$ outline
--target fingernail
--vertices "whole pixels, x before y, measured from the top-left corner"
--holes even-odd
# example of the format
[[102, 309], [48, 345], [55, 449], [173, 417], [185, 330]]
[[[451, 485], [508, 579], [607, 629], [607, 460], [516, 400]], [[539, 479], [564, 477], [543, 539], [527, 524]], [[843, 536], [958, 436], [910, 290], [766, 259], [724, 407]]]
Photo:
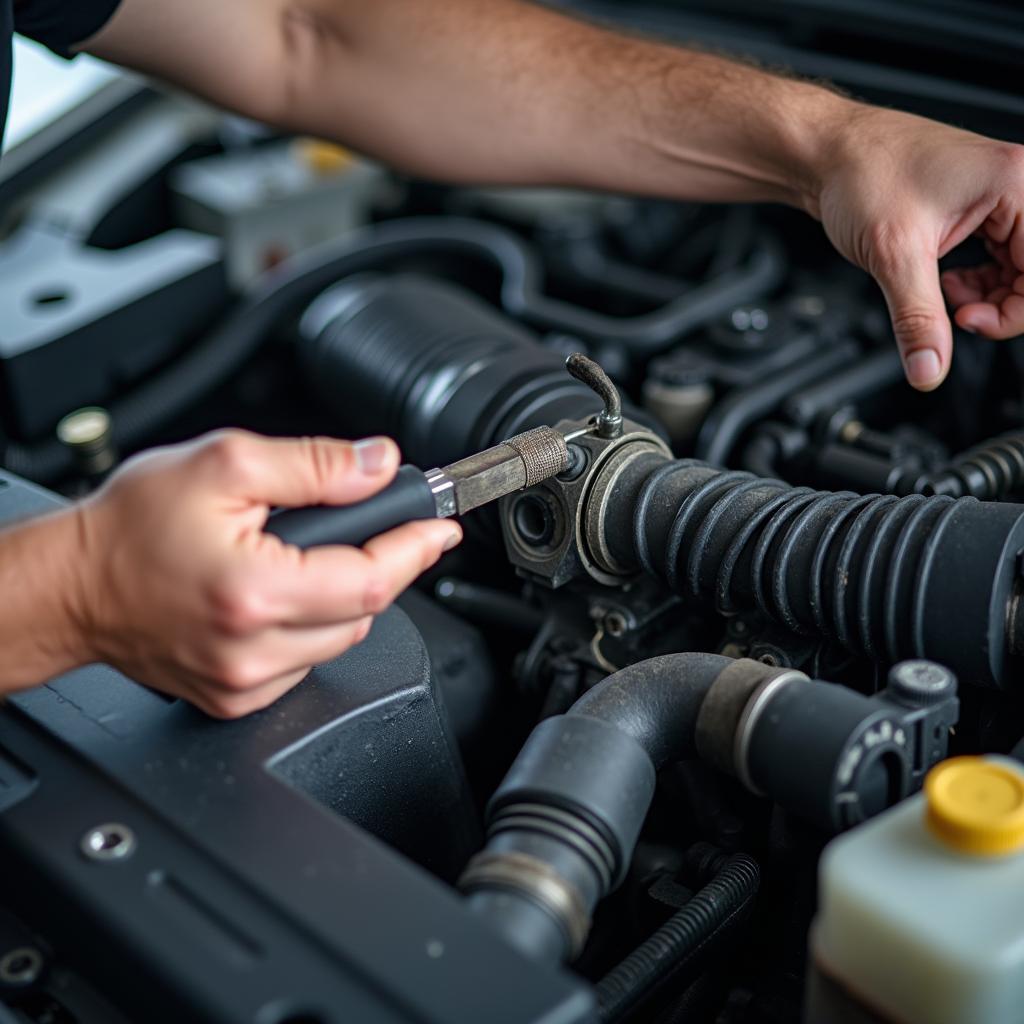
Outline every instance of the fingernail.
[[937, 353], [930, 349], [921, 349], [911, 353], [906, 357], [905, 364], [907, 376], [911, 384], [916, 387], [929, 385], [935, 382], [941, 374], [941, 367]]
[[968, 323], [964, 323], [960, 325], [962, 329], [966, 331], [971, 334], [977, 334], [977, 328], [972, 324]]
[[368, 475], [375, 475], [383, 470], [389, 459], [392, 444], [385, 438], [369, 438], [358, 442], [354, 446], [357, 464], [361, 472]]
[[443, 552], [448, 552], [455, 548], [460, 542], [462, 538], [461, 531], [453, 531], [450, 536], [446, 540], [442, 549]]

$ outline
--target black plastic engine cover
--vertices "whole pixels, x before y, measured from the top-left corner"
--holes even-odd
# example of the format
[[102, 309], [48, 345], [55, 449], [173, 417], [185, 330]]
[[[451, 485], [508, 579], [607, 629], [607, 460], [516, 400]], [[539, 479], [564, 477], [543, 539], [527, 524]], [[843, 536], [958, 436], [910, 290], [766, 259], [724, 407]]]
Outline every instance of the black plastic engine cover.
[[[423, 1021], [570, 1024], [591, 1019], [591, 997], [578, 983], [523, 959], [471, 915], [454, 892], [363, 829], [414, 856], [442, 878], [453, 877], [479, 841], [461, 767], [431, 675], [423, 640], [404, 614], [394, 609], [379, 618], [368, 640], [332, 663], [319, 667], [297, 689], [264, 711], [235, 722], [213, 721], [182, 702], [169, 702], [103, 665], [86, 668], [16, 697], [0, 713], [0, 901], [134, 1020], [262, 1024]], [[79, 848], [83, 835], [106, 822], [125, 825], [138, 839], [133, 854], [116, 862], [91, 861]], [[60, 500], [5, 475], [0, 480], [0, 523], [38, 512]]]

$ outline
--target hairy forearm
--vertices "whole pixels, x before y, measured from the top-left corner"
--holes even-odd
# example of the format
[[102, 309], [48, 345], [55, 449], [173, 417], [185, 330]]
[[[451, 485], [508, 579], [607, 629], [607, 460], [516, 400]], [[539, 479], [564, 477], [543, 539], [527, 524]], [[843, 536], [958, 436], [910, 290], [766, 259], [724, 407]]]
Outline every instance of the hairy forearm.
[[854, 105], [827, 90], [782, 78], [716, 56], [624, 36], [519, 0], [447, 0], [425, 4], [415, 0], [383, 0], [349, 17], [350, 5], [335, 0], [307, 0], [316, 14], [293, 24], [293, 77], [278, 119], [300, 130], [339, 137], [395, 163], [441, 178], [487, 182], [564, 184], [702, 200], [782, 200], [814, 210], [820, 173], [835, 133]]
[[84, 634], [77, 619], [78, 581], [79, 577], [77, 512], [69, 510], [0, 531], [0, 695], [33, 685], [91, 660], [83, 640]]
[[443, 180], [484, 183], [560, 184], [700, 200], [782, 200], [816, 211], [819, 179], [836, 133], [857, 107], [829, 91], [710, 55], [630, 37], [579, 21], [525, 0], [381, 0], [232, 0], [212, 5], [201, 0], [126, 0], [111, 26], [88, 45], [95, 52], [179, 83], [227, 106], [293, 130], [337, 139], [397, 166]]

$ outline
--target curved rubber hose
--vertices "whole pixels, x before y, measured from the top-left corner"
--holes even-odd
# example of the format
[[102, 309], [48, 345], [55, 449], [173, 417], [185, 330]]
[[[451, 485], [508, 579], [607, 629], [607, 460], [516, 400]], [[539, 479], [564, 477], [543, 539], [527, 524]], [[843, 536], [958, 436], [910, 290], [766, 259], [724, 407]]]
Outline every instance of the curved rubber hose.
[[[513, 865], [524, 856], [542, 862], [577, 893], [585, 924], [573, 916], [585, 936], [593, 906], [623, 881], [655, 790], [657, 767], [695, 754], [697, 716], [710, 687], [732, 660], [718, 655], [682, 653], [654, 658], [613, 673], [578, 700], [566, 714], [545, 719], [535, 728], [491, 800], [488, 810], [488, 839], [482, 860]], [[573, 943], [563, 910], [557, 915], [538, 907], [538, 894], [528, 881], [510, 889], [508, 877], [481, 877], [471, 861], [469, 906], [527, 954], [542, 959], [565, 959], [578, 953], [581, 943]]]
[[627, 667], [607, 677], [582, 696], [567, 712], [567, 716], [582, 716], [599, 719], [616, 727], [636, 740], [647, 753], [656, 769], [668, 763], [693, 756], [697, 717], [707, 692], [720, 673], [733, 662], [729, 657], [705, 653], [678, 653], [652, 658]]
[[744, 431], [759, 419], [776, 409], [794, 390], [853, 365], [861, 355], [860, 346], [850, 340], [825, 349], [749, 388], [738, 390], [715, 406], [704, 421], [695, 448], [696, 457], [716, 465], [724, 465]]

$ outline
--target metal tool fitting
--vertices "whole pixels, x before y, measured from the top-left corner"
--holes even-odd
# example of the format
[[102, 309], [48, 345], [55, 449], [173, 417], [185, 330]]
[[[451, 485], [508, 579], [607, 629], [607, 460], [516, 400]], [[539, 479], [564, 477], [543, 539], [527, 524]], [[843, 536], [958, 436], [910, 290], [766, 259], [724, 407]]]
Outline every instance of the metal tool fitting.
[[571, 465], [565, 437], [557, 430], [545, 425], [512, 437], [500, 444], [440, 469], [430, 470], [425, 474], [434, 496], [438, 516], [462, 515], [511, 493], [525, 489], [565, 471]]
[[[569, 373], [595, 390], [605, 403], [604, 411], [587, 421], [560, 421], [552, 431], [566, 448], [564, 465], [557, 475], [546, 471], [537, 486], [529, 486], [521, 493], [505, 499], [500, 510], [508, 557], [521, 571], [554, 588], [585, 575], [611, 585], [635, 573], [615, 561], [605, 541], [605, 523], [613, 488], [631, 469], [638, 458], [646, 454], [662, 459], [672, 455], [662, 439], [644, 426], [623, 418], [618, 390], [598, 364], [577, 352], [565, 362]], [[533, 430], [521, 438], [539, 433]]]

